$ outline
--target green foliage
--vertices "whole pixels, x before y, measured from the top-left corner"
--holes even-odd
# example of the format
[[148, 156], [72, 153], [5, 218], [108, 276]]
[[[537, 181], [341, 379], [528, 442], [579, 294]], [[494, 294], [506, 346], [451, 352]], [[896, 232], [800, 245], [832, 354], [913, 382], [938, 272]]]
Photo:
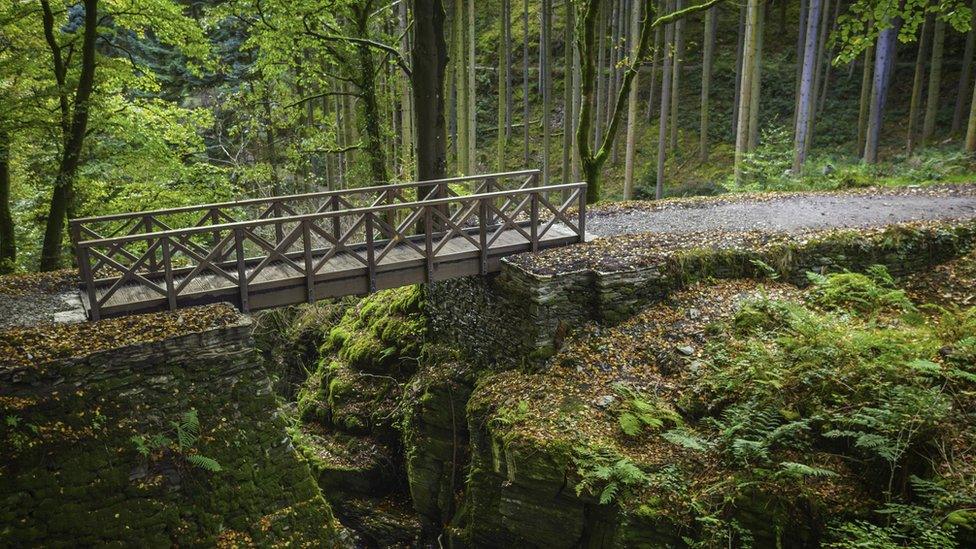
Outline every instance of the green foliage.
[[410, 286], [376, 293], [362, 300], [358, 306], [348, 309], [338, 324], [331, 331], [322, 349], [323, 353], [335, 353], [356, 368], [372, 370], [385, 370], [389, 368], [410, 368], [415, 367], [422, 348], [426, 329], [426, 320], [419, 314], [422, 306], [422, 292], [419, 286]]
[[618, 385], [616, 389], [622, 400], [619, 410], [618, 422], [621, 429], [627, 436], [637, 436], [646, 430], [657, 431], [668, 425], [678, 426], [682, 424], [681, 416], [662, 400], [655, 397], [646, 395], [626, 385]]
[[895, 288], [893, 279], [884, 266], [876, 265], [868, 269], [865, 274], [848, 272], [826, 276], [808, 272], [808, 278], [813, 285], [813, 289], [809, 295], [810, 301], [818, 306], [828, 310], [846, 309], [861, 315], [872, 315], [886, 310], [907, 311], [914, 310], [914, 306], [903, 291]]
[[575, 488], [577, 495], [587, 493], [598, 496], [600, 505], [608, 505], [622, 497], [630, 491], [644, 485], [649, 481], [649, 477], [628, 458], [616, 455], [608, 449], [593, 449], [580, 447], [575, 449], [573, 460], [580, 478]]
[[215, 474], [223, 469], [215, 459], [200, 454], [196, 446], [201, 433], [201, 427], [196, 410], [189, 410], [182, 415], [179, 421], [171, 421], [169, 430], [147, 436], [142, 434], [133, 435], [130, 439], [137, 452], [145, 458], [151, 460], [168, 458]]

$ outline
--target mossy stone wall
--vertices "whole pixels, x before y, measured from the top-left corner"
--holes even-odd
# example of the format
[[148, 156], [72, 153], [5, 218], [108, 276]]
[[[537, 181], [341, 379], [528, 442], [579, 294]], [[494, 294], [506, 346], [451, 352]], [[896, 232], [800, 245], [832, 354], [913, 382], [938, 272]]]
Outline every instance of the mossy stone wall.
[[861, 270], [873, 264], [884, 264], [894, 276], [920, 271], [962, 254], [976, 244], [976, 222], [893, 225], [883, 229], [842, 230], [785, 237], [770, 237], [768, 243], [752, 247], [690, 248], [652, 258], [643, 267], [606, 272], [583, 270], [547, 275], [532, 273], [504, 260], [501, 273], [484, 277], [474, 276], [426, 285], [426, 309], [431, 337], [462, 349], [467, 358], [486, 365], [509, 367], [543, 360], [556, 352], [568, 332], [589, 320], [614, 323], [626, 319], [641, 308], [662, 300], [673, 291], [700, 279], [759, 278], [772, 275], [799, 285], [806, 284], [806, 272], [835, 272], [845, 270]]
[[[305, 462], [298, 457], [286, 432], [269, 380], [250, 342], [250, 321], [244, 316], [234, 325], [167, 339], [159, 342], [102, 351], [86, 356], [21, 367], [0, 367], [0, 414], [5, 418], [0, 434], [4, 455], [0, 471], [0, 546], [65, 546], [110, 544], [140, 546], [208, 546], [228, 544], [335, 546], [337, 525]], [[138, 452], [132, 436], [177, 438], [173, 422], [195, 409], [200, 421], [200, 438], [183, 451], [157, 450], [147, 457]], [[217, 460], [222, 470], [213, 473], [189, 464], [186, 456], [197, 454]]]

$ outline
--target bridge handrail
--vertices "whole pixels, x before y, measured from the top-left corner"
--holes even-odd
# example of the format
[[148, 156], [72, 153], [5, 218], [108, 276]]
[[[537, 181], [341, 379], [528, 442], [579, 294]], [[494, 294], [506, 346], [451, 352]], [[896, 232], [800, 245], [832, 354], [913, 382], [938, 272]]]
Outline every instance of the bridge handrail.
[[[241, 310], [248, 310], [250, 286], [261, 283], [257, 275], [281, 267], [297, 273], [287, 278], [304, 277], [308, 301], [315, 300], [317, 275], [341, 253], [365, 267], [369, 291], [375, 290], [379, 262], [397, 247], [412, 248], [425, 261], [425, 280], [432, 280], [436, 262], [451, 239], [470, 242], [479, 255], [479, 272], [486, 273], [492, 247], [505, 233], [520, 234], [529, 251], [539, 250], [544, 237], [559, 224], [569, 229], [579, 243], [585, 239], [585, 182], [527, 187], [404, 202], [382, 203], [375, 201], [370, 206], [222, 223], [78, 241], [75, 245], [82, 283], [86, 291], [92, 319], [98, 319], [111, 298], [128, 283], [147, 290], [175, 310], [181, 298], [196, 299], [207, 291], [189, 285], [205, 275], [238, 287]], [[188, 264], [174, 259], [174, 254], [181, 254]], [[569, 209], [578, 204], [575, 220]], [[125, 311], [125, 303], [110, 306]], [[196, 235], [210, 235], [201, 241]]]
[[336, 196], [367, 194], [377, 192], [424, 187], [463, 182], [528, 176], [538, 177], [542, 173], [538, 168], [508, 172], [501, 172], [453, 177], [434, 180], [381, 184], [362, 187], [330, 190], [270, 197], [263, 197], [206, 204], [96, 216], [91, 216], [72, 219], [69, 223], [73, 226], [81, 226], [94, 223], [142, 218], [148, 216], [157, 216], [222, 209], [236, 208], [253, 205], [281, 203]]
[[490, 199], [543, 192], [548, 193], [585, 188], [586, 182], [559, 184], [467, 195], [392, 204], [388, 204], [289, 216], [239, 221], [213, 225], [191, 227], [105, 238], [79, 241], [75, 245], [86, 247], [110, 244], [121, 244], [143, 240], [154, 240], [165, 237], [178, 236], [186, 236], [205, 233], [211, 233], [216, 230], [259, 227], [297, 221], [327, 219], [329, 218], [356, 215], [368, 212], [380, 212], [422, 206], [436, 206], [481, 199]]

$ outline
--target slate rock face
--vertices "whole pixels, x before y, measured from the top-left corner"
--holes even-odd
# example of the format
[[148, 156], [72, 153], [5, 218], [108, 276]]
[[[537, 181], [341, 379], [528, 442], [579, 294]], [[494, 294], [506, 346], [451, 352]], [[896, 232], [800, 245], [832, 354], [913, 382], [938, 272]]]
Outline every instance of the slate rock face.
[[[85, 356], [0, 368], [0, 414], [7, 418], [0, 433], [5, 455], [0, 468], [0, 538], [6, 546], [38, 546], [121, 544], [143, 546], [294, 543], [321, 546], [337, 544], [337, 522], [305, 464], [293, 449], [267, 375], [250, 341], [251, 320], [242, 316], [233, 324], [143, 344], [102, 350]], [[199, 420], [199, 433], [189, 445], [180, 445], [177, 424], [192, 409]], [[170, 443], [150, 447], [144, 456], [133, 437], [146, 440], [166, 436]], [[214, 473], [194, 464], [194, 455], [216, 460], [220, 470]]]

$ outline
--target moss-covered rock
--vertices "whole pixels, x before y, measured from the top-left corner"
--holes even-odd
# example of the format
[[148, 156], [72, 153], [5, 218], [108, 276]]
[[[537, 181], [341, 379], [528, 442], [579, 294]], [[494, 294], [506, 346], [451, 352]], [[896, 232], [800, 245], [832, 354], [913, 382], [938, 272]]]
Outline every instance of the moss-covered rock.
[[[326, 546], [338, 543], [336, 521], [305, 463], [294, 451], [269, 380], [250, 342], [250, 321], [237, 315], [235, 322], [197, 332], [114, 348], [102, 344], [97, 352], [79, 357], [55, 359], [23, 366], [0, 366], [0, 441], [5, 449], [0, 471], [0, 540], [11, 546], [144, 545], [209, 546], [226, 543], [269, 545], [282, 544]], [[190, 411], [199, 423], [187, 420]]]

